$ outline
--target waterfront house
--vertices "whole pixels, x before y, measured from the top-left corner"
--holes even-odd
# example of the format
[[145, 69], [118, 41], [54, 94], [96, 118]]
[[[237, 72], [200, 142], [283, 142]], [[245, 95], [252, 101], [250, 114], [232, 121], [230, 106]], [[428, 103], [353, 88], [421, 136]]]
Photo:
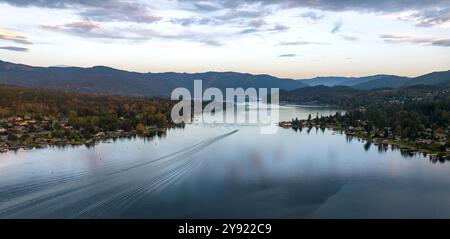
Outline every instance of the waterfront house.
[[105, 135], [105, 133], [103, 132], [99, 132], [94, 136], [97, 137], [104, 137]]
[[25, 126], [23, 127], [28, 126], [28, 122], [24, 121], [23, 122], [19, 122], [18, 125], [19, 126]]

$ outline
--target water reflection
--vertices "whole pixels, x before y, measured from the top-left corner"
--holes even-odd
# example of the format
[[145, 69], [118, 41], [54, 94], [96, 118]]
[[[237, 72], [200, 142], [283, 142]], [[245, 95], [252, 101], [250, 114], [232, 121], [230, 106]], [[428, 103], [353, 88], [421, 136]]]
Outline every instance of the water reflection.
[[[25, 218], [239, 218], [383, 218], [450, 217], [450, 165], [439, 159], [432, 158], [430, 163], [425, 154], [407, 152], [395, 146], [370, 142], [336, 131], [319, 128], [280, 129], [275, 135], [260, 135], [258, 127], [250, 125], [213, 125], [191, 124], [182, 129], [169, 129], [165, 133], [146, 137], [115, 138], [92, 146], [56, 147], [0, 154], [0, 217]], [[337, 109], [288, 106], [280, 110], [281, 120], [289, 120], [294, 117], [307, 118], [309, 114], [334, 114]]]
[[[417, 156], [420, 156], [424, 158], [428, 158], [432, 163], [444, 163], [450, 161], [450, 158], [442, 157], [436, 155], [425, 153], [427, 152], [414, 151], [395, 145], [384, 143], [374, 142], [370, 140], [364, 140], [351, 134], [347, 134], [341, 130], [332, 130], [333, 134], [337, 134], [341, 135], [344, 134], [347, 143], [352, 143], [355, 139], [359, 142], [364, 142], [363, 147], [366, 152], [370, 150], [373, 144], [375, 145], [378, 152], [381, 153], [385, 153], [390, 149], [394, 152], [399, 152], [402, 157], [406, 159], [413, 158]], [[302, 127], [294, 127], [291, 129], [295, 132], [302, 133]], [[309, 135], [313, 127], [307, 127], [307, 134]], [[321, 132], [324, 133], [326, 129], [321, 127]], [[315, 127], [317, 133], [319, 128]]]

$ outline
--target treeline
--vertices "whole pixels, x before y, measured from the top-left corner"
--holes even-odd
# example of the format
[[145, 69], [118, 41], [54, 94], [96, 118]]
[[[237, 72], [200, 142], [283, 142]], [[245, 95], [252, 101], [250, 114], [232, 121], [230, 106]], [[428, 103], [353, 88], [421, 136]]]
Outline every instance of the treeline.
[[449, 88], [443, 88], [432, 86], [417, 85], [419, 86], [415, 86], [398, 88], [390, 88], [367, 90], [357, 90], [350, 87], [342, 86], [329, 87], [325, 86], [319, 86], [302, 88], [292, 91], [286, 91], [280, 92], [280, 100], [292, 103], [305, 104], [332, 105], [348, 109], [362, 106], [375, 105], [382, 106], [388, 104], [402, 104], [406, 102], [419, 101], [426, 99], [440, 98], [441, 97], [449, 94]]
[[[440, 154], [450, 155], [450, 89], [427, 86], [417, 86], [393, 89], [382, 89], [363, 91], [352, 90], [340, 86], [337, 91], [332, 91], [330, 87], [319, 86], [314, 89], [300, 89], [285, 95], [285, 99], [290, 98], [293, 102], [300, 103], [314, 102], [318, 104], [339, 106], [346, 109], [346, 113], [320, 117], [310, 117], [306, 120], [293, 119], [289, 124], [283, 123], [282, 126], [292, 125], [293, 128], [310, 127], [314, 126], [323, 128], [328, 127], [343, 130], [347, 133], [370, 139], [381, 139], [413, 150], [418, 149]], [[307, 91], [304, 95], [299, 93]]]
[[436, 98], [413, 102], [407, 102], [395, 105], [389, 104], [382, 107], [368, 105], [368, 106], [350, 110], [344, 114], [339, 114], [313, 119], [315, 125], [331, 125], [355, 132], [367, 138], [382, 138], [405, 142], [409, 146], [416, 146], [420, 149], [430, 150], [433, 152], [442, 152], [448, 154], [450, 151], [450, 96], [447, 95], [440, 98]]
[[370, 133], [375, 129], [392, 130], [394, 136], [399, 136], [403, 138], [416, 139], [420, 137], [427, 138], [434, 138], [436, 132], [441, 133], [446, 131], [450, 124], [450, 96], [440, 99], [428, 100], [417, 102], [407, 102], [403, 104], [395, 105], [386, 105], [382, 107], [374, 106], [369, 106], [362, 108], [350, 110], [342, 115], [338, 113], [331, 116], [321, 117], [320, 122], [331, 123], [338, 123], [346, 127], [350, 126], [357, 127], [363, 127], [365, 131]]

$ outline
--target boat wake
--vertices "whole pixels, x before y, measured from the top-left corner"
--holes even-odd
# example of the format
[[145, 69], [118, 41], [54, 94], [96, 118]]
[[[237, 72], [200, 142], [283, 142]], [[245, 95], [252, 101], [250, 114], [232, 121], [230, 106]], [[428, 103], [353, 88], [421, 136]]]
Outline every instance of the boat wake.
[[239, 131], [235, 130], [230, 132], [205, 140], [170, 154], [155, 159], [130, 161], [126, 166], [110, 164], [101, 168], [94, 174], [88, 171], [61, 175], [29, 183], [22, 183], [0, 187], [0, 218], [119, 218], [137, 203], [142, 200], [148, 200], [152, 194], [156, 194], [195, 170], [206, 160], [203, 150], [220, 140]]

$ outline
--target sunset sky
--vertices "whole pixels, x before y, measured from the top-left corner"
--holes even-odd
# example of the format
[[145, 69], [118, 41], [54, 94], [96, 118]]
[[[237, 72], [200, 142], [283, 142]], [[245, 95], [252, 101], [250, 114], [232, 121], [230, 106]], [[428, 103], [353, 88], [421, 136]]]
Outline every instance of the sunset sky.
[[171, 72], [235, 71], [253, 73], [264, 73], [298, 79], [319, 76], [362, 76], [382, 73], [411, 76], [415, 76], [434, 71], [450, 70], [450, 0], [430, 0], [424, 1], [402, 0], [360, 0], [308, 0], [304, 1], [282, 0], [214, 0], [210, 1], [176, 0], [131, 1], [113, 0], [38, 0], [0, 0], [0, 60], [40, 66], [62, 65], [83, 66], [105, 65], [126, 70], [144, 72]]

